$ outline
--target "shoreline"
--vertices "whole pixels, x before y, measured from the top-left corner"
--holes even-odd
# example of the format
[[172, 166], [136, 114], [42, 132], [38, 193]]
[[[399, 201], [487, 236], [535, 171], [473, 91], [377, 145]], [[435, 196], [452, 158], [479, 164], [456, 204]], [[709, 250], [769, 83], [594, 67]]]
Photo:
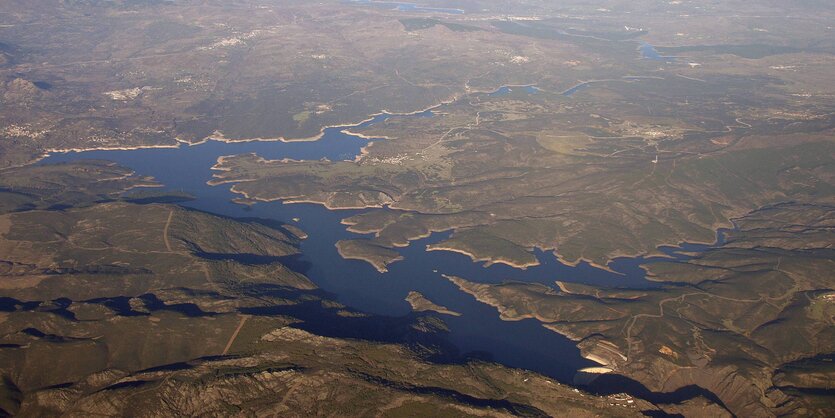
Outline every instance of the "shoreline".
[[189, 147], [201, 145], [212, 141], [230, 144], [252, 142], [281, 142], [285, 143], [300, 142], [314, 142], [320, 140], [325, 134], [327, 129], [344, 128], [339, 132], [365, 140], [382, 139], [392, 139], [385, 137], [370, 137], [359, 133], [351, 132], [349, 128], [356, 128], [375, 119], [380, 116], [411, 116], [429, 111], [451, 103], [458, 99], [458, 95], [454, 95], [450, 98], [429, 106], [423, 109], [410, 112], [391, 112], [384, 109], [379, 112], [371, 114], [365, 119], [358, 122], [348, 122], [322, 126], [318, 134], [307, 137], [289, 137], [280, 136], [273, 138], [226, 138], [222, 131], [218, 130], [207, 136], [195, 142], [186, 141], [176, 136], [172, 138], [176, 143], [169, 145], [139, 145], [127, 147], [122, 146], [106, 147], [98, 146], [86, 148], [50, 148], [42, 150], [36, 158], [21, 164], [0, 168], [0, 171], [13, 168], [23, 167], [37, 163], [51, 156], [52, 153], [59, 154], [64, 154], [73, 152], [78, 153], [97, 151], [129, 151], [147, 149], [178, 149], [184, 144]]
[[[328, 129], [341, 128], [340, 133], [371, 141], [375, 139], [388, 140], [393, 139], [385, 136], [370, 136], [349, 130], [372, 121], [379, 116], [411, 116], [431, 111], [458, 100], [460, 96], [467, 96], [479, 94], [490, 94], [504, 87], [535, 87], [537, 84], [503, 84], [492, 90], [472, 90], [466, 87], [462, 94], [453, 94], [446, 99], [421, 109], [408, 112], [392, 112], [386, 109], [371, 114], [359, 122], [338, 123], [321, 127], [318, 134], [307, 137], [290, 138], [282, 136], [271, 138], [227, 138], [223, 132], [218, 130], [196, 142], [191, 142], [175, 137], [176, 144], [164, 145], [140, 145], [124, 147], [58, 148], [46, 149], [42, 155], [28, 163], [4, 168], [14, 168], [34, 164], [47, 158], [54, 153], [80, 153], [92, 151], [129, 151], [145, 149], [177, 149], [183, 145], [196, 146], [212, 141], [225, 143], [268, 142], [314, 142], [321, 139]], [[334, 206], [327, 202], [298, 196], [278, 198], [251, 197], [248, 193], [236, 189], [232, 186], [230, 191], [254, 202], [268, 202], [281, 201], [285, 204], [304, 203], [320, 204], [329, 210], [358, 210], [376, 208], [384, 208], [388, 205], [338, 206]], [[554, 249], [553, 253], [559, 262], [568, 266], [575, 267], [584, 261], [593, 267], [623, 276], [608, 265], [620, 258], [654, 257], [670, 259], [674, 258], [660, 251], [640, 252], [632, 254], [622, 253], [609, 254], [606, 266], [582, 257], [572, 261], [566, 260]], [[506, 260], [486, 258], [478, 258], [468, 251], [445, 247], [436, 247], [427, 250], [451, 251], [466, 255], [476, 262], [484, 262], [484, 268], [496, 264], [503, 264], [523, 270], [540, 264], [539, 262], [522, 264]], [[716, 239], [712, 242], [682, 240], [672, 244], [659, 244], [655, 248], [668, 247], [680, 248], [683, 244], [716, 245], [720, 240]], [[211, 186], [255, 181], [258, 179], [239, 179], [233, 180], [213, 179], [206, 182]], [[230, 168], [220, 166], [226, 159], [235, 155], [219, 157], [216, 164], [209, 169], [219, 171], [231, 171]], [[719, 229], [727, 229], [729, 224], [733, 228], [733, 218], [729, 218], [730, 222], [717, 222], [713, 225], [718, 237]], [[375, 144], [371, 142], [361, 148], [354, 161], [358, 160], [369, 154], [369, 148]], [[620, 80], [615, 79], [586, 80], [577, 85]], [[265, 162], [285, 162], [296, 161], [291, 159], [269, 160], [261, 158]], [[444, 232], [431, 230], [416, 239], [424, 238], [437, 232]], [[397, 247], [409, 246], [414, 239], [407, 239], [407, 243], [395, 245]], [[351, 232], [363, 233], [349, 228]], [[647, 276], [647, 280], [658, 281], [664, 280], [654, 280]]]
[[440, 314], [455, 316], [461, 316], [461, 313], [451, 310], [445, 306], [439, 305], [433, 302], [420, 292], [412, 290], [408, 293], [405, 299], [405, 301], [409, 303], [412, 311], [417, 313], [424, 312], [434, 312]]
[[344, 253], [343, 247], [339, 243], [343, 241], [338, 241], [335, 245], [338, 253], [343, 259], [348, 260], [355, 260], [362, 261], [366, 262], [376, 269], [379, 273], [383, 274], [388, 272], [387, 266], [392, 263], [406, 259], [401, 255], [395, 258], [388, 262], [383, 262], [359, 255], [352, 255]]
[[484, 262], [483, 268], [487, 268], [495, 264], [504, 264], [518, 269], [525, 270], [529, 267], [532, 267], [540, 265], [539, 261], [532, 263], [519, 264], [509, 260], [494, 259], [486, 258], [478, 258], [472, 253], [462, 249], [436, 245], [437, 246], [426, 246], [426, 252], [437, 251], [447, 251], [462, 254], [468, 256], [474, 262]]
[[[584, 257], [571, 261], [564, 258], [560, 253], [553, 249], [541, 249], [545, 251], [551, 251], [559, 263], [571, 267], [577, 267], [580, 263], [584, 262], [595, 268], [625, 277], [626, 274], [613, 269], [610, 264], [618, 259], [653, 258], [669, 260], [676, 260], [674, 257], [659, 251], [645, 252], [640, 252], [632, 254], [616, 252], [610, 255], [607, 263], [603, 265]], [[272, 198], [252, 197], [246, 192], [238, 190], [232, 185], [230, 192], [242, 195], [247, 199], [254, 201], [271, 202], [280, 201], [284, 204], [315, 204], [320, 205], [331, 211], [344, 210], [387, 209], [386, 205], [373, 205], [345, 207], [335, 207], [326, 202], [300, 197]], [[448, 251], [466, 255], [474, 262], [484, 262], [483, 268], [487, 268], [495, 264], [504, 264], [514, 268], [525, 270], [529, 267], [534, 267], [542, 264], [538, 260], [534, 263], [519, 264], [508, 260], [481, 258], [466, 250], [441, 246], [427, 247], [426, 251]], [[425, 234], [414, 237], [406, 238], [407, 243], [393, 243], [394, 247], [401, 248], [408, 247], [414, 241], [429, 237], [434, 234], [454, 230], [455, 228], [440, 230], [430, 230]], [[665, 247], [679, 248], [686, 244], [717, 246], [720, 240], [716, 239], [712, 242], [694, 241], [680, 241], [675, 244], [658, 244], [655, 249]], [[343, 219], [340, 223], [347, 226], [346, 231], [358, 234], [369, 234], [374, 233], [376, 237], [381, 230], [364, 230], [353, 228], [354, 224], [347, 222]], [[231, 183], [243, 183], [258, 180], [256, 179], [244, 179], [240, 180], [210, 181], [208, 183], [213, 186]], [[663, 280], [658, 280], [646, 273], [645, 280], [656, 282], [666, 282]], [[717, 237], [721, 229], [727, 229], [724, 225], [720, 228], [716, 229]], [[217, 168], [218, 171], [228, 171], [228, 168]], [[280, 162], [285, 160], [271, 160]]]
[[[386, 109], [371, 114], [359, 122], [346, 122], [322, 126], [317, 134], [307, 137], [290, 137], [280, 136], [273, 138], [226, 138], [222, 131], [216, 130], [211, 134], [195, 142], [186, 141], [177, 136], [171, 138], [177, 143], [169, 145], [138, 145], [126, 147], [106, 147], [98, 146], [87, 148], [49, 148], [41, 151], [40, 155], [30, 161], [21, 164], [0, 168], [0, 171], [35, 164], [49, 157], [51, 153], [64, 154], [73, 152], [78, 153], [97, 151], [129, 151], [147, 149], [178, 149], [184, 144], [190, 147], [204, 144], [212, 141], [230, 144], [252, 142], [281, 142], [285, 143], [300, 142], [314, 142], [320, 140], [325, 134], [327, 129], [344, 128], [339, 132], [365, 140], [372, 140], [377, 139], [388, 140], [393, 139], [385, 136], [373, 137], [350, 131], [351, 128], [356, 128], [366, 123], [371, 122], [377, 117], [385, 115], [390, 117], [411, 116], [427, 112], [452, 103], [459, 99], [459, 94], [453, 93], [447, 98], [422, 109], [409, 112], [392, 112]], [[477, 94], [488, 94], [492, 91], [472, 91], [464, 85], [464, 90], [460, 95], [465, 96]], [[501, 85], [495, 90], [511, 85]], [[529, 84], [521, 86], [535, 86], [535, 84]]]

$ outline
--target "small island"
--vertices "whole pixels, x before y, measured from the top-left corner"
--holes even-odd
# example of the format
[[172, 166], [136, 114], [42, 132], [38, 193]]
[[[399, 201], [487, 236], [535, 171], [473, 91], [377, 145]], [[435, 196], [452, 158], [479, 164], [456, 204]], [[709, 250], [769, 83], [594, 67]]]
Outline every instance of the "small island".
[[387, 266], [392, 263], [403, 259], [403, 257], [395, 250], [376, 244], [370, 240], [364, 239], [355, 239], [351, 240], [342, 240], [337, 242], [336, 246], [340, 256], [346, 259], [352, 259], [366, 261], [376, 268], [380, 273], [384, 273], [388, 271]]
[[411, 305], [413, 312], [421, 312], [432, 311], [437, 313], [455, 316], [461, 316], [460, 313], [450, 310], [446, 307], [434, 303], [428, 299], [422, 294], [416, 291], [410, 291], [405, 300]]

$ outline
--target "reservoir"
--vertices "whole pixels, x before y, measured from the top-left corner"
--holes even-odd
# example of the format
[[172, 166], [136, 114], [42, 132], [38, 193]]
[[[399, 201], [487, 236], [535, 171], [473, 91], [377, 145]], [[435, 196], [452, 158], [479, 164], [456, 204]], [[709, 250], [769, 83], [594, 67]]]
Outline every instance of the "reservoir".
[[671, 62], [674, 61], [674, 57], [663, 56], [658, 52], [654, 46], [646, 42], [642, 42], [638, 48], [641, 54], [641, 58], [646, 59], [657, 61]]
[[372, 0], [351, 0], [347, 1], [354, 4], [371, 6], [407, 12], [420, 12], [431, 13], [454, 14], [465, 14], [464, 10], [452, 8], [442, 8], [422, 6], [414, 3], [402, 2], [376, 1]]
[[492, 92], [488, 93], [488, 97], [500, 97], [509, 95], [512, 93], [528, 95], [537, 94], [542, 90], [533, 85], [520, 85], [518, 86], [503, 86]]
[[[211, 141], [198, 145], [175, 148], [77, 152], [54, 154], [38, 163], [49, 164], [85, 159], [109, 160], [133, 169], [140, 175], [152, 176], [169, 190], [190, 193], [195, 199], [181, 204], [198, 210], [235, 218], [264, 218], [298, 226], [310, 236], [301, 242], [302, 256], [298, 263], [288, 266], [305, 274], [322, 289], [347, 306], [370, 313], [396, 317], [410, 314], [410, 306], [404, 299], [410, 291], [422, 292], [429, 300], [463, 314], [459, 317], [438, 315], [449, 327], [449, 339], [462, 354], [474, 353], [509, 366], [533, 370], [564, 382], [571, 382], [577, 370], [595, 365], [581, 357], [578, 349], [567, 338], [546, 329], [536, 320], [501, 321], [496, 309], [478, 302], [444, 278], [442, 274], [456, 275], [475, 282], [498, 283], [510, 280], [543, 284], [556, 289], [555, 280], [601, 286], [647, 288], [659, 285], [646, 279], [640, 264], [649, 261], [641, 257], [617, 259], [609, 266], [618, 273], [600, 269], [585, 263], [571, 266], [560, 263], [551, 252], [536, 250], [536, 255], [541, 264], [522, 271], [500, 263], [486, 267], [461, 254], [443, 251], [425, 252], [426, 245], [444, 240], [451, 232], [436, 233], [397, 250], [406, 258], [390, 265], [388, 273], [380, 273], [369, 264], [362, 261], [341, 259], [335, 246], [338, 240], [363, 237], [347, 231], [341, 220], [364, 210], [330, 210], [315, 204], [258, 203], [250, 207], [233, 203], [232, 199], [240, 196], [229, 192], [229, 185], [209, 186], [206, 182], [212, 178], [211, 168], [220, 156], [253, 153], [268, 159], [352, 160], [370, 140], [342, 132], [348, 127], [327, 128], [321, 140], [309, 142], [242, 142], [230, 143]], [[428, 111], [411, 115], [382, 114], [352, 127], [361, 127], [399, 117], [441, 117]], [[670, 247], [661, 249], [670, 256], [685, 257], [677, 253], [683, 248]], [[692, 246], [687, 251], [703, 249]]]
[[586, 88], [592, 83], [590, 82], [584, 82], [576, 85], [566, 90], [561, 93], [563, 96], [569, 97], [571, 96], [577, 92]]

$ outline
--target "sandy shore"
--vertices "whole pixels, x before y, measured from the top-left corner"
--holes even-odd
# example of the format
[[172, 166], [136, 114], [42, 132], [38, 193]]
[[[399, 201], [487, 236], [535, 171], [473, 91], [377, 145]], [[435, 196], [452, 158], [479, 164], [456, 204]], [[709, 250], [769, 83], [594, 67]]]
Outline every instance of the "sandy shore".
[[562, 292], [568, 294], [575, 294], [568, 290], [564, 282], [560, 281], [555, 281], [555, 283]]
[[613, 370], [607, 367], [587, 367], [589, 368], [585, 368], [578, 370], [578, 372], [596, 374], [604, 374], [612, 372]]
[[527, 268], [539, 265], [539, 261], [521, 264], [508, 260], [500, 259], [480, 258], [468, 251], [447, 246], [437, 245], [432, 246], [427, 246], [425, 251], [449, 251], [465, 255], [471, 258], [475, 262], [484, 262], [484, 268], [489, 267], [494, 264], [503, 264], [524, 270]]

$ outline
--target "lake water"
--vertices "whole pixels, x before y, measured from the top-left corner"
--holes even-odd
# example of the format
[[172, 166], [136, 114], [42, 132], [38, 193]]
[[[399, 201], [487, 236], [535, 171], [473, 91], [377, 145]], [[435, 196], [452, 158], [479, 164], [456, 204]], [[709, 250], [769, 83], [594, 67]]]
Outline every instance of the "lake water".
[[661, 55], [654, 46], [646, 42], [642, 42], [638, 48], [640, 52], [642, 58], [656, 61], [671, 62], [675, 60], [675, 58]]
[[441, 8], [422, 6], [414, 3], [402, 2], [375, 1], [371, 0], [348, 0], [348, 3], [378, 7], [407, 12], [443, 13], [444, 14], [463, 14], [466, 12], [462, 9], [450, 8]]
[[[348, 231], [339, 221], [364, 210], [329, 210], [320, 205], [308, 204], [256, 203], [252, 208], [230, 202], [238, 196], [229, 191], [229, 185], [209, 186], [206, 182], [211, 179], [211, 168], [219, 156], [252, 153], [268, 158], [352, 160], [369, 140], [341, 132], [345, 128], [328, 128], [321, 140], [313, 142], [255, 142], [225, 143], [212, 141], [199, 145], [168, 149], [154, 149], [76, 152], [52, 155], [38, 164], [49, 164], [84, 159], [110, 160], [135, 170], [139, 175], [151, 175], [171, 190], [187, 192], [197, 198], [181, 204], [195, 209], [230, 217], [271, 219], [298, 226], [310, 235], [301, 244], [302, 255], [296, 267], [325, 291], [331, 293], [341, 302], [353, 308], [380, 315], [399, 316], [410, 314], [410, 307], [404, 299], [410, 291], [418, 291], [434, 302], [461, 313], [461, 317], [441, 316], [450, 328], [449, 339], [463, 353], [472, 352], [489, 353], [491, 359], [507, 365], [533, 370], [569, 383], [578, 369], [595, 365], [580, 357], [579, 351], [569, 339], [543, 328], [535, 319], [512, 322], [500, 320], [496, 309], [478, 302], [440, 275], [449, 274], [484, 283], [499, 283], [509, 280], [540, 283], [555, 288], [555, 280], [602, 286], [645, 288], [659, 285], [645, 280], [644, 271], [639, 265], [647, 260], [640, 258], [619, 258], [610, 267], [623, 274], [613, 273], [582, 263], [574, 267], [561, 264], [552, 253], [537, 250], [536, 255], [542, 264], [522, 271], [500, 263], [486, 268], [461, 254], [440, 251], [426, 252], [425, 245], [442, 241], [450, 232], [436, 233], [399, 250], [406, 260], [389, 265], [389, 272], [381, 274], [366, 262], [341, 259], [334, 244], [341, 239], [362, 237]], [[357, 126], [365, 126], [394, 117], [442, 117], [427, 111], [416, 115], [398, 116], [384, 114]], [[708, 246], [663, 248], [664, 253], [683, 258], [677, 251], [703, 250]]]
[[593, 82], [584, 82], [576, 85], [560, 93], [564, 96], [570, 97], [571, 96], [579, 91], [589, 87], [589, 85]]
[[519, 86], [503, 86], [499, 88], [492, 92], [488, 93], [488, 96], [493, 97], [498, 97], [510, 95], [511, 93], [516, 94], [522, 94], [526, 95], [537, 94], [542, 90], [533, 85], [521, 85]]

